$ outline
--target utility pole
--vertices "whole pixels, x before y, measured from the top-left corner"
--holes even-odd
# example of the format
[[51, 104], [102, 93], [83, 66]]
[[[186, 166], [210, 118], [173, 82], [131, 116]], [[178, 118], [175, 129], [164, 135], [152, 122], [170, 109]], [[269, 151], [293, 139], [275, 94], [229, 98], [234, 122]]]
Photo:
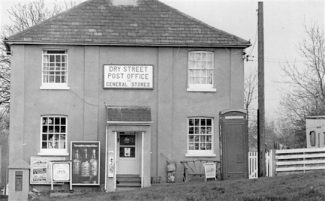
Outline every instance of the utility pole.
[[266, 176], [265, 157], [265, 101], [264, 96], [265, 98], [264, 91], [264, 25], [263, 6], [263, 2], [258, 2], [258, 115], [257, 113], [258, 119], [258, 133], [257, 137], [258, 157], [258, 177], [262, 177]]

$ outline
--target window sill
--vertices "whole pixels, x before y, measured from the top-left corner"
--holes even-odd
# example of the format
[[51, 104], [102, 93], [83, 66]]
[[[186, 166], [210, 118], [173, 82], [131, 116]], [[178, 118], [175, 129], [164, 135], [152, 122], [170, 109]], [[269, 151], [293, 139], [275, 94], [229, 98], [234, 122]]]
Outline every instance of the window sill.
[[39, 88], [42, 90], [68, 90], [71, 88], [66, 85], [44, 85], [44, 84]]
[[187, 88], [187, 91], [190, 92], [216, 92], [216, 88]]
[[50, 151], [44, 152], [41, 151], [41, 152], [36, 155], [43, 156], [69, 156], [69, 153], [65, 152]]
[[185, 157], [216, 157], [216, 154], [212, 153], [187, 153], [186, 152]]

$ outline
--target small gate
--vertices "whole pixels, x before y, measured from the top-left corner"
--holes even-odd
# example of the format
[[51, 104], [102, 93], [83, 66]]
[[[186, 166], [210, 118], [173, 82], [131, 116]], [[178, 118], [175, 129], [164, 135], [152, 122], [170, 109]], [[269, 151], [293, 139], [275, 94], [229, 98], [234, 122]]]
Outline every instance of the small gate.
[[248, 160], [249, 167], [249, 179], [258, 178], [258, 152], [250, 152], [248, 153], [249, 157], [248, 155], [249, 161]]
[[[249, 169], [249, 179], [253, 179], [258, 178], [258, 152], [254, 151], [248, 153], [248, 157], [249, 159], [248, 164]], [[269, 150], [269, 151], [265, 153], [265, 157], [266, 175], [268, 177], [273, 177], [274, 169], [274, 150]]]
[[221, 130], [220, 128], [221, 136], [221, 140], [220, 138], [222, 149], [221, 159], [222, 161], [221, 166], [223, 179], [240, 178], [248, 178], [248, 131], [246, 111], [242, 110], [228, 110], [220, 113], [220, 122]]

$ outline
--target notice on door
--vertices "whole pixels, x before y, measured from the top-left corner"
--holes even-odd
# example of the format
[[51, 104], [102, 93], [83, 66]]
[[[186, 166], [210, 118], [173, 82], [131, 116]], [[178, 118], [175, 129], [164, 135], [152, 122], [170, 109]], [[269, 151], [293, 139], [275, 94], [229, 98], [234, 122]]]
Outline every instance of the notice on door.
[[104, 65], [104, 88], [122, 88], [129, 89], [127, 88], [134, 89], [152, 89], [153, 87], [153, 66], [151, 65]]

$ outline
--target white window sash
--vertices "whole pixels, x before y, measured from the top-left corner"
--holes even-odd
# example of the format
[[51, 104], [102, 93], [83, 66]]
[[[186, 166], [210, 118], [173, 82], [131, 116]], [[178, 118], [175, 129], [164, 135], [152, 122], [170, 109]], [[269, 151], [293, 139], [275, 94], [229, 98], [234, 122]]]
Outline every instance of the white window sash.
[[188, 91], [215, 91], [214, 82], [214, 54], [213, 52], [205, 51], [193, 51], [188, 54], [189, 59], [188, 64]]
[[[41, 89], [69, 89], [68, 84], [68, 55], [66, 50], [61, 50], [65, 52], [66, 53], [47, 53], [47, 50], [44, 50], [42, 54], [42, 73], [41, 80], [42, 84], [40, 88]], [[50, 58], [50, 57], [53, 56], [54, 60], [52, 62]], [[59, 61], [56, 60], [57, 56], [59, 56]], [[63, 60], [64, 57], [64, 62]]]
[[[67, 155], [68, 153], [68, 147], [67, 149], [68, 143], [67, 137], [68, 139], [68, 120], [67, 116], [63, 115], [43, 115], [42, 117], [41, 115], [40, 130], [40, 153], [39, 151], [38, 155]], [[59, 126], [60, 130], [60, 132], [56, 133], [53, 131], [53, 133], [50, 133], [48, 129], [46, 133], [43, 133], [43, 118], [48, 118], [46, 119], [53, 118], [55, 121], [55, 118], [60, 118], [60, 124], [54, 124], [53, 122], [53, 130], [55, 129], [55, 126]], [[54, 136], [56, 135], [58, 136], [57, 142], [58, 144], [58, 148], [49, 148], [47, 144], [47, 148], [43, 148], [43, 135], [49, 135], [52, 134], [53, 136], [53, 137], [52, 141], [55, 142]], [[64, 135], [65, 136], [64, 141], [62, 141], [65, 146], [65, 148], [61, 148], [61, 140], [60, 135]], [[65, 132], [61, 132], [61, 126], [66, 126], [65, 127]], [[61, 123], [61, 118], [64, 118], [65, 120], [65, 124], [63, 125]], [[46, 139], [46, 144], [47, 142], [48, 144], [49, 139]]]
[[[216, 156], [214, 152], [214, 127], [213, 118], [203, 117], [192, 117], [187, 119], [187, 152], [185, 156], [189, 156], [198, 157], [202, 156], [203, 157], [214, 157]], [[199, 144], [199, 149], [203, 142], [201, 142], [201, 138], [205, 138], [204, 144], [206, 148], [209, 142], [210, 144], [211, 142], [211, 149], [207, 150], [200, 149], [196, 150], [194, 149], [190, 149], [190, 144], [192, 143], [195, 149], [195, 143]], [[207, 119], [211, 120], [211, 125], [207, 125], [203, 126], [199, 123], [199, 125], [195, 125], [195, 124], [190, 126], [190, 122], [191, 118], [195, 123], [196, 118], [200, 123], [202, 119], [209, 120]], [[190, 136], [194, 136], [193, 142], [190, 142]], [[190, 127], [194, 128], [193, 129], [193, 133], [191, 135], [190, 132]], [[198, 142], [195, 141], [195, 136], [198, 136], [199, 140]], [[205, 134], [200, 132], [203, 127], [205, 131]], [[197, 126], [199, 130], [199, 133], [196, 133], [195, 131]], [[208, 128], [211, 128], [210, 134], [207, 133]], [[208, 135], [211, 139], [211, 141], [207, 141], [207, 140]]]

